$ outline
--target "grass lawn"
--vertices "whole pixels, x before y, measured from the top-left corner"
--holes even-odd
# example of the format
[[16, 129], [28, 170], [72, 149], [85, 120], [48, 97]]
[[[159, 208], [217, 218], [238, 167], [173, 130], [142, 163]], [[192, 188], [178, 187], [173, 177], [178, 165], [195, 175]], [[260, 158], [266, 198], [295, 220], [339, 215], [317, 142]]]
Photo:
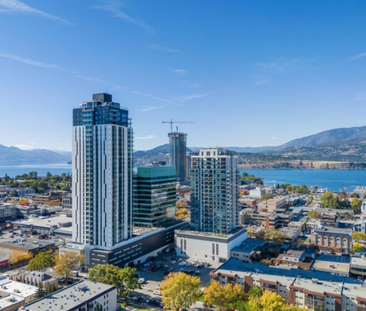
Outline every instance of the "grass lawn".
[[202, 294], [198, 297], [197, 301], [204, 302], [204, 294]]

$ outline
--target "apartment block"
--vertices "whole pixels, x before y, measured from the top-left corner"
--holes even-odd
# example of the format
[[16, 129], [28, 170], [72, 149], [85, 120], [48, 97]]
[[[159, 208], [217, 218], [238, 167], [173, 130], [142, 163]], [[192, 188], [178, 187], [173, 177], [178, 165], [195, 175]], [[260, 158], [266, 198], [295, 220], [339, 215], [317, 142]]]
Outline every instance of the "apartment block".
[[278, 294], [285, 299], [288, 303], [311, 310], [338, 311], [366, 311], [366, 287], [364, 283], [348, 277], [334, 275], [330, 273], [314, 271], [309, 271], [294, 269], [283, 269], [272, 267], [259, 263], [244, 263], [234, 258], [232, 258], [215, 270], [210, 273], [211, 279], [219, 281], [223, 285], [229, 283], [236, 284], [240, 284], [246, 292], [255, 284], [265, 290], [269, 290]]
[[238, 158], [235, 153], [218, 148], [201, 149], [198, 156], [192, 156], [191, 169], [191, 224], [194, 230], [227, 234], [236, 229], [238, 225], [238, 219], [239, 209], [238, 205], [239, 191], [239, 181]]

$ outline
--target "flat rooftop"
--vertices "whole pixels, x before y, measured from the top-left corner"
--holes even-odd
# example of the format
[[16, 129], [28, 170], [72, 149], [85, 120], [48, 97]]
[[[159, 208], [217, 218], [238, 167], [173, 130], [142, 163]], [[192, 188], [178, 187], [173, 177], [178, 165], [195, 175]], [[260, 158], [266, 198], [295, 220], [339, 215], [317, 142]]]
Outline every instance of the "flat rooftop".
[[25, 298], [29, 297], [33, 295], [38, 291], [38, 287], [29, 285], [19, 282], [11, 280], [5, 275], [1, 275], [0, 278], [0, 283], [1, 291], [4, 292], [20, 297]]
[[327, 255], [329, 254], [321, 254], [317, 256], [316, 260], [318, 261], [322, 261], [340, 263], [350, 263], [351, 261], [351, 257], [349, 256]]
[[23, 310], [35, 311], [46, 310], [52, 311], [53, 310], [60, 310], [61, 308], [67, 310], [72, 310], [77, 307], [91, 299], [95, 296], [113, 291], [116, 287], [106, 284], [93, 282], [84, 280], [62, 289], [33, 302], [19, 309], [20, 311]]
[[343, 234], [352, 235], [352, 229], [337, 228], [329, 227], [324, 227], [320, 228], [316, 228], [315, 227], [314, 232], [325, 233]]
[[32, 238], [16, 237], [17, 238], [9, 239], [5, 239], [1, 241], [0, 242], [0, 247], [13, 249], [16, 248], [27, 250], [27, 251], [35, 249], [40, 249], [47, 246], [55, 244], [55, 240], [44, 240], [46, 239], [41, 240]]
[[0, 310], [2, 310], [8, 307], [10, 307], [25, 300], [25, 299], [19, 296], [8, 294], [10, 295], [7, 295], [0, 297]]
[[43, 218], [39, 217], [32, 217], [26, 220], [21, 220], [13, 221], [14, 225], [27, 226], [43, 227], [48, 228], [53, 228], [64, 227], [64, 226], [69, 224], [70, 222], [70, 228], [72, 224], [72, 218], [64, 216], [56, 216], [54, 217]]
[[250, 253], [255, 250], [259, 247], [263, 246], [266, 242], [265, 240], [256, 239], [252, 238], [249, 238], [242, 242], [240, 246], [235, 247], [231, 250], [237, 252]]
[[316, 270], [324, 271], [336, 274], [345, 275], [349, 276], [350, 264], [351, 263], [342, 263], [336, 262], [338, 263], [333, 262], [323, 261], [316, 260], [314, 263], [313, 268]]
[[205, 232], [201, 231], [187, 230], [184, 229], [176, 230], [176, 233], [183, 234], [187, 234], [199, 236], [215, 237], [220, 238], [227, 239], [242, 231], [242, 232], [246, 232], [246, 229], [242, 227], [238, 227], [236, 230], [228, 234], [222, 233]]
[[365, 269], [366, 267], [366, 260], [365, 258], [357, 257], [352, 257], [351, 262], [351, 266], [354, 267], [361, 267]]
[[327, 272], [319, 271], [309, 271], [297, 269], [282, 269], [268, 266], [262, 263], [245, 263], [235, 258], [230, 258], [227, 262], [223, 263], [220, 267], [213, 271], [214, 274], [219, 272], [224, 273], [228, 273], [240, 275], [250, 275], [253, 273], [257, 273], [269, 275], [271, 280], [276, 281], [278, 276], [293, 277], [293, 278], [298, 277], [302, 278], [309, 279], [315, 278], [321, 281], [326, 281], [342, 283], [342, 282], [353, 283], [359, 283], [359, 282], [349, 277], [341, 276], [337, 275], [333, 275]]

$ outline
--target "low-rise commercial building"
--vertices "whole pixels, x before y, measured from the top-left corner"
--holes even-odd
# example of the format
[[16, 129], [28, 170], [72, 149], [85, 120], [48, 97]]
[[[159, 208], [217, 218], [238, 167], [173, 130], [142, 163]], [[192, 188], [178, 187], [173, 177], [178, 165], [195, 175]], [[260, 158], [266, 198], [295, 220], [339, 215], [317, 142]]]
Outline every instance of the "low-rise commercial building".
[[71, 195], [67, 195], [62, 197], [62, 206], [64, 209], [68, 209], [71, 210], [72, 208], [72, 197]]
[[320, 254], [316, 259], [314, 263], [313, 268], [314, 270], [327, 272], [338, 275], [349, 276], [350, 268], [350, 264], [351, 258], [348, 256], [340, 256], [324, 254]]
[[16, 219], [17, 213], [16, 208], [16, 204], [10, 204], [6, 203], [4, 204], [0, 204], [0, 224], [3, 223], [5, 223], [7, 221], [11, 221]]
[[281, 198], [277, 198], [266, 200], [258, 204], [258, 210], [260, 211], [264, 211], [272, 213], [272, 212], [276, 212], [278, 209], [283, 208], [286, 206], [287, 202], [285, 197]]
[[25, 304], [33, 300], [38, 290], [38, 287], [11, 280], [8, 276], [4, 275], [0, 275], [0, 311], [11, 311], [16, 310]]
[[230, 256], [231, 258], [235, 258], [243, 262], [252, 263], [253, 253], [258, 252], [260, 252], [260, 248], [267, 242], [264, 240], [256, 239], [252, 238], [248, 238], [238, 246], [235, 247], [231, 249]]
[[65, 311], [84, 310], [103, 310], [114, 311], [117, 307], [117, 292], [116, 287], [106, 284], [87, 281], [81, 281], [44, 297], [26, 305], [19, 309], [19, 311], [42, 311], [61, 310]]
[[363, 256], [357, 257], [352, 257], [351, 260], [350, 271], [353, 275], [365, 277], [366, 275], [366, 258], [364, 254]]
[[366, 287], [364, 283], [348, 277], [334, 275], [325, 272], [298, 270], [300, 269], [283, 269], [271, 267], [260, 263], [244, 263], [236, 259], [232, 258], [215, 270], [210, 273], [211, 279], [219, 281], [223, 285], [229, 283], [240, 284], [246, 292], [254, 285], [258, 285], [263, 289], [275, 292], [285, 299], [288, 303], [311, 310], [338, 311], [364, 311], [366, 306]]
[[39, 288], [40, 287], [46, 291], [47, 291], [53, 288], [57, 289], [58, 283], [58, 278], [43, 272], [35, 271], [28, 272], [20, 271], [16, 274], [13, 274], [9, 276], [10, 279], [19, 282], [30, 285], [35, 286]]
[[349, 253], [352, 248], [352, 230], [348, 229], [335, 228], [329, 227], [318, 227], [313, 230], [312, 235], [312, 242], [319, 247], [324, 250], [329, 250], [333, 249], [337, 251], [342, 252]]
[[247, 230], [243, 228], [239, 228], [231, 234], [219, 234], [207, 232], [181, 230], [177, 230], [175, 233], [176, 248], [177, 256], [185, 258], [198, 259], [198, 260], [222, 262], [227, 260], [230, 258], [231, 250], [240, 244], [248, 238]]
[[148, 257], [156, 255], [166, 249], [174, 249], [174, 232], [189, 225], [185, 222], [174, 221], [173, 223], [165, 228], [151, 228], [133, 227], [133, 237], [123, 242], [116, 245], [111, 249], [99, 247], [85, 247], [86, 260], [86, 264], [92, 266], [110, 263], [119, 266], [124, 266], [130, 264], [139, 264], [145, 262]]

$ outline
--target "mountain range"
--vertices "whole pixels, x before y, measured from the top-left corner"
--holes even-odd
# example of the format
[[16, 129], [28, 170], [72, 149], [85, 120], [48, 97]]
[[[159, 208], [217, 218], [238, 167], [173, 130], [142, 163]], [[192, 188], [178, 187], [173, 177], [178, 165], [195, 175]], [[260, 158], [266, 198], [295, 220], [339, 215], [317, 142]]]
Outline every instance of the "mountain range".
[[[361, 127], [341, 128], [324, 131], [316, 134], [292, 140], [282, 145], [276, 146], [252, 147], [222, 147], [240, 153], [261, 154], [261, 159], [273, 159], [273, 157], [282, 157], [296, 159], [330, 161], [366, 161], [366, 126]], [[52, 151], [44, 149], [24, 150], [14, 147], [7, 147], [0, 144], [0, 165], [4, 166], [34, 164], [53, 164], [66, 163], [71, 160], [71, 152]], [[142, 166], [154, 161], [169, 161], [169, 144], [165, 144], [146, 151], [136, 151], [134, 154], [135, 166]], [[189, 147], [186, 152], [196, 152], [202, 147]]]
[[39, 164], [57, 164], [66, 163], [71, 160], [71, 152], [60, 152], [43, 149], [23, 150], [12, 146], [8, 147], [0, 144], [0, 166], [30, 165]]

